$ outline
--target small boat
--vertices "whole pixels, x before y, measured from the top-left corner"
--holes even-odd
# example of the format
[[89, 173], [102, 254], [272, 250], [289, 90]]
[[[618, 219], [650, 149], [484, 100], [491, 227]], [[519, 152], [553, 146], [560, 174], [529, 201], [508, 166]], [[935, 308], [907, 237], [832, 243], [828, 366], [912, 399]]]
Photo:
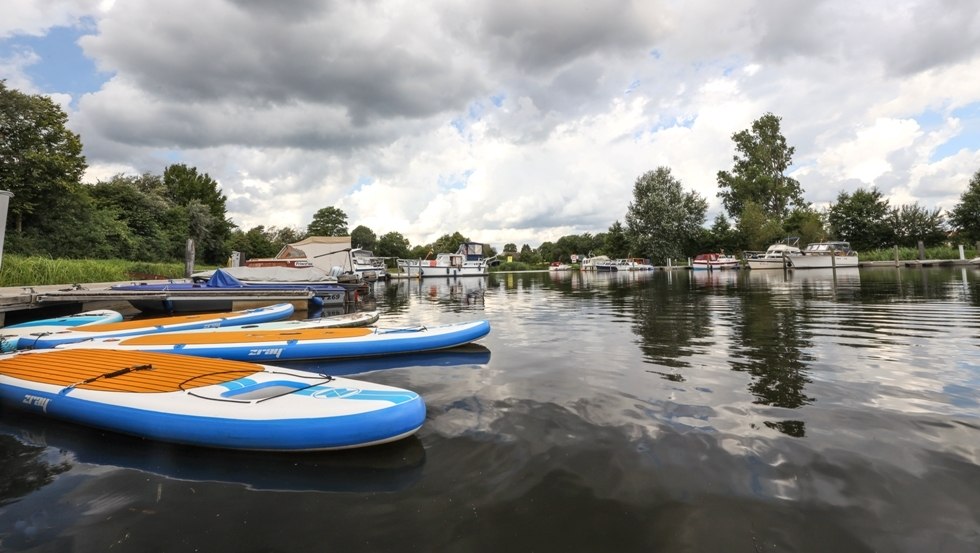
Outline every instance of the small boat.
[[488, 248], [485, 244], [472, 242], [463, 242], [455, 253], [438, 253], [434, 259], [397, 259], [398, 266], [407, 277], [413, 278], [436, 277], [486, 276], [489, 272], [489, 266], [495, 262], [497, 256], [486, 257], [484, 253]]
[[279, 361], [377, 356], [428, 351], [455, 347], [478, 340], [490, 332], [490, 323], [485, 320], [472, 322], [423, 327], [379, 328], [373, 327], [284, 330], [246, 330], [170, 332], [140, 336], [97, 339], [60, 346], [67, 349], [102, 349], [182, 354], [242, 361]]
[[801, 255], [787, 258], [788, 268], [793, 269], [804, 269], [821, 268], [828, 269], [839, 268], [858, 267], [858, 253], [850, 248], [850, 243], [843, 241], [831, 241], [808, 244]]
[[120, 312], [105, 309], [82, 312], [74, 315], [43, 319], [10, 325], [0, 329], [0, 348], [4, 353], [16, 349], [17, 342], [20, 337], [60, 331], [69, 328], [117, 322], [122, 321], [123, 317]]
[[566, 271], [572, 269], [569, 265], [559, 261], [554, 261], [549, 266], [549, 271]]
[[353, 271], [366, 281], [370, 282], [387, 279], [388, 275], [384, 257], [377, 257], [371, 251], [361, 248], [354, 248], [350, 250], [350, 258]]
[[704, 253], [696, 256], [692, 263], [692, 270], [715, 270], [738, 269], [740, 265], [738, 258], [728, 255], [716, 253]]
[[605, 266], [612, 262], [608, 256], [602, 255], [596, 255], [594, 256], [591, 255], [584, 257], [580, 265], [580, 271], [598, 271], [600, 265]]
[[786, 257], [803, 255], [802, 251], [798, 246], [799, 237], [788, 237], [782, 241], [770, 245], [764, 253], [747, 259], [747, 264], [750, 269], [781, 269], [789, 264], [783, 259]]
[[103, 350], [72, 349], [19, 352], [0, 359], [0, 400], [5, 406], [97, 428], [155, 440], [207, 447], [250, 450], [305, 451], [360, 447], [402, 439], [418, 431], [425, 419], [425, 405], [418, 394], [399, 388], [319, 374], [268, 366], [179, 355]]
[[622, 265], [628, 270], [635, 271], [651, 271], [655, 269], [650, 259], [646, 258], [628, 258], [623, 261]]
[[223, 326], [248, 324], [275, 321], [287, 318], [293, 313], [294, 307], [289, 302], [275, 305], [239, 311], [136, 319], [121, 322], [82, 326], [20, 337], [17, 344], [18, 349], [43, 349], [55, 347], [59, 345], [101, 338], [132, 336], [157, 333], [201, 329], [213, 329]]
[[260, 300], [264, 297], [275, 297], [280, 299], [288, 295], [308, 301], [310, 311], [332, 305], [344, 305], [348, 295], [348, 289], [336, 282], [244, 282], [222, 269], [216, 269], [205, 282], [193, 282], [139, 283], [110, 286], [109, 291], [136, 296], [127, 299], [132, 306], [144, 312], [163, 313], [181, 313], [232, 310], [237, 302]]

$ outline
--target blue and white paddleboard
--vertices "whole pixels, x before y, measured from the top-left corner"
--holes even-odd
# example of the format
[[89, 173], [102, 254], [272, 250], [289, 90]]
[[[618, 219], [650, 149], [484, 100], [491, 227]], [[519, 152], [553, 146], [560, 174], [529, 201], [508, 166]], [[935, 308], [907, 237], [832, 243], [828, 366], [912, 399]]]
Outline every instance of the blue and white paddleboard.
[[303, 451], [360, 447], [397, 440], [415, 433], [425, 421], [425, 405], [419, 394], [399, 388], [302, 371], [248, 363], [169, 354], [79, 349], [49, 349], [14, 353], [0, 358], [0, 401], [4, 406], [107, 430], [163, 441], [209, 447], [250, 450]]
[[77, 314], [25, 322], [7, 326], [0, 328], [0, 347], [4, 353], [16, 349], [18, 339], [24, 336], [61, 331], [70, 328], [110, 323], [120, 322], [123, 318], [122, 314], [116, 311], [104, 309], [82, 312]]
[[216, 313], [204, 313], [189, 315], [136, 319], [114, 323], [84, 326], [44, 333], [33, 333], [19, 338], [17, 344], [18, 349], [40, 349], [51, 348], [59, 345], [99, 338], [133, 336], [157, 333], [189, 330], [274, 321], [287, 318], [293, 313], [294, 307], [289, 302], [246, 310]]
[[61, 346], [65, 348], [107, 349], [123, 351], [141, 351], [178, 353], [206, 357], [245, 361], [260, 361], [341, 358], [400, 354], [436, 350], [464, 345], [486, 336], [491, 329], [487, 320], [471, 322], [422, 327], [386, 328], [366, 327], [352, 328], [280, 330], [238, 330], [171, 332], [143, 336], [97, 339]]

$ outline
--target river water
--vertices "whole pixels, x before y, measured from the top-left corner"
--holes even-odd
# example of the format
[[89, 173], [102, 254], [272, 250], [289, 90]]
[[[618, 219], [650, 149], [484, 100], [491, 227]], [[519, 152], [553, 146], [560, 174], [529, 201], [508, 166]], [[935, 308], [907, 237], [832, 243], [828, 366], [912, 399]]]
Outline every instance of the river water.
[[205, 552], [354, 551], [616, 552], [637, 551], [794, 551], [977, 552], [980, 541], [980, 268], [877, 269], [826, 271], [658, 272], [646, 273], [510, 273], [455, 280], [395, 281], [375, 284], [374, 299], [383, 327], [489, 319], [493, 331], [475, 346], [433, 354], [328, 363], [303, 363], [306, 367], [412, 389], [425, 398], [428, 418], [416, 436], [393, 444], [353, 451], [287, 455], [227, 452], [170, 446], [2, 412], [0, 429], [0, 551], [198, 551]]

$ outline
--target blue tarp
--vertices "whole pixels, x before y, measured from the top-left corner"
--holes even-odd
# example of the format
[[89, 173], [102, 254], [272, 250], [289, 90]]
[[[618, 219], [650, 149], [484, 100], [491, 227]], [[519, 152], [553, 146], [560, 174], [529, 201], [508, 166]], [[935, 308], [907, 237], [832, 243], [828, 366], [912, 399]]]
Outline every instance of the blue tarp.
[[207, 282], [206, 287], [209, 288], [239, 288], [246, 287], [244, 283], [233, 276], [220, 269], [216, 269]]

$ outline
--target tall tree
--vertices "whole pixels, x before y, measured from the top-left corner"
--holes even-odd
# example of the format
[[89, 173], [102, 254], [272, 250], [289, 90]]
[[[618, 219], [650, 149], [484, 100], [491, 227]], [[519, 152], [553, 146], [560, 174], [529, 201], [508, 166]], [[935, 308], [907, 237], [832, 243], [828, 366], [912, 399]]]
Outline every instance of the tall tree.
[[753, 202], [760, 206], [766, 216], [781, 222], [788, 216], [791, 206], [805, 206], [800, 185], [796, 180], [786, 176], [785, 172], [792, 163], [792, 158], [795, 148], [788, 146], [780, 131], [780, 118], [771, 113], [767, 113], [753, 123], [751, 129], [738, 132], [732, 136], [736, 149], [733, 159], [735, 163], [731, 172], [721, 171], [717, 172], [718, 193], [729, 216], [736, 220], [742, 216], [743, 209], [748, 202]]
[[347, 223], [347, 215], [340, 209], [332, 206], [328, 206], [320, 209], [314, 214], [313, 219], [307, 228], [307, 237], [312, 236], [348, 236]]
[[352, 230], [350, 235], [352, 246], [356, 248], [362, 248], [368, 250], [374, 250], [377, 239], [376, 234], [369, 228], [363, 225], [359, 225]]
[[667, 259], [678, 259], [686, 256], [701, 234], [707, 208], [707, 201], [695, 191], [685, 193], [679, 180], [673, 177], [669, 168], [660, 167], [639, 177], [634, 186], [634, 200], [629, 204], [626, 219], [627, 235], [637, 255], [650, 258], [659, 264], [666, 264]]
[[375, 255], [381, 257], [404, 258], [408, 258], [410, 254], [410, 242], [401, 233], [395, 232], [390, 232], [379, 237], [374, 250]]
[[207, 174], [199, 174], [196, 168], [180, 164], [173, 164], [164, 169], [163, 184], [166, 195], [176, 208], [175, 218], [182, 221], [178, 228], [186, 228], [187, 237], [193, 238], [200, 256], [206, 263], [223, 263], [230, 253], [227, 244], [233, 225], [226, 217], [226, 198], [221, 191], [216, 181]]
[[895, 240], [895, 233], [888, 220], [890, 209], [888, 202], [877, 189], [867, 190], [860, 188], [852, 193], [840, 192], [836, 202], [828, 208], [828, 222], [831, 234], [837, 239], [850, 242], [851, 246], [858, 250], [880, 249], [893, 245]]
[[941, 209], [937, 208], [931, 211], [920, 206], [916, 203], [893, 208], [887, 216], [888, 221], [895, 234], [895, 244], [906, 247], [915, 247], [920, 240], [928, 247], [941, 245], [947, 238], [945, 218]]
[[630, 244], [624, 228], [620, 221], [616, 220], [609, 228], [606, 236], [605, 249], [607, 255], [615, 259], [622, 259], [630, 256], [631, 250]]
[[972, 178], [967, 189], [961, 196], [959, 202], [950, 213], [950, 222], [956, 229], [960, 238], [973, 242], [980, 241], [980, 171], [977, 171]]
[[79, 136], [67, 128], [67, 115], [48, 96], [30, 95], [8, 88], [5, 80], [0, 80], [0, 187], [15, 194], [9, 204], [10, 219], [18, 233], [41, 217], [49, 217], [53, 214], [48, 208], [60, 197], [65, 197], [79, 186], [81, 177], [87, 167]]

